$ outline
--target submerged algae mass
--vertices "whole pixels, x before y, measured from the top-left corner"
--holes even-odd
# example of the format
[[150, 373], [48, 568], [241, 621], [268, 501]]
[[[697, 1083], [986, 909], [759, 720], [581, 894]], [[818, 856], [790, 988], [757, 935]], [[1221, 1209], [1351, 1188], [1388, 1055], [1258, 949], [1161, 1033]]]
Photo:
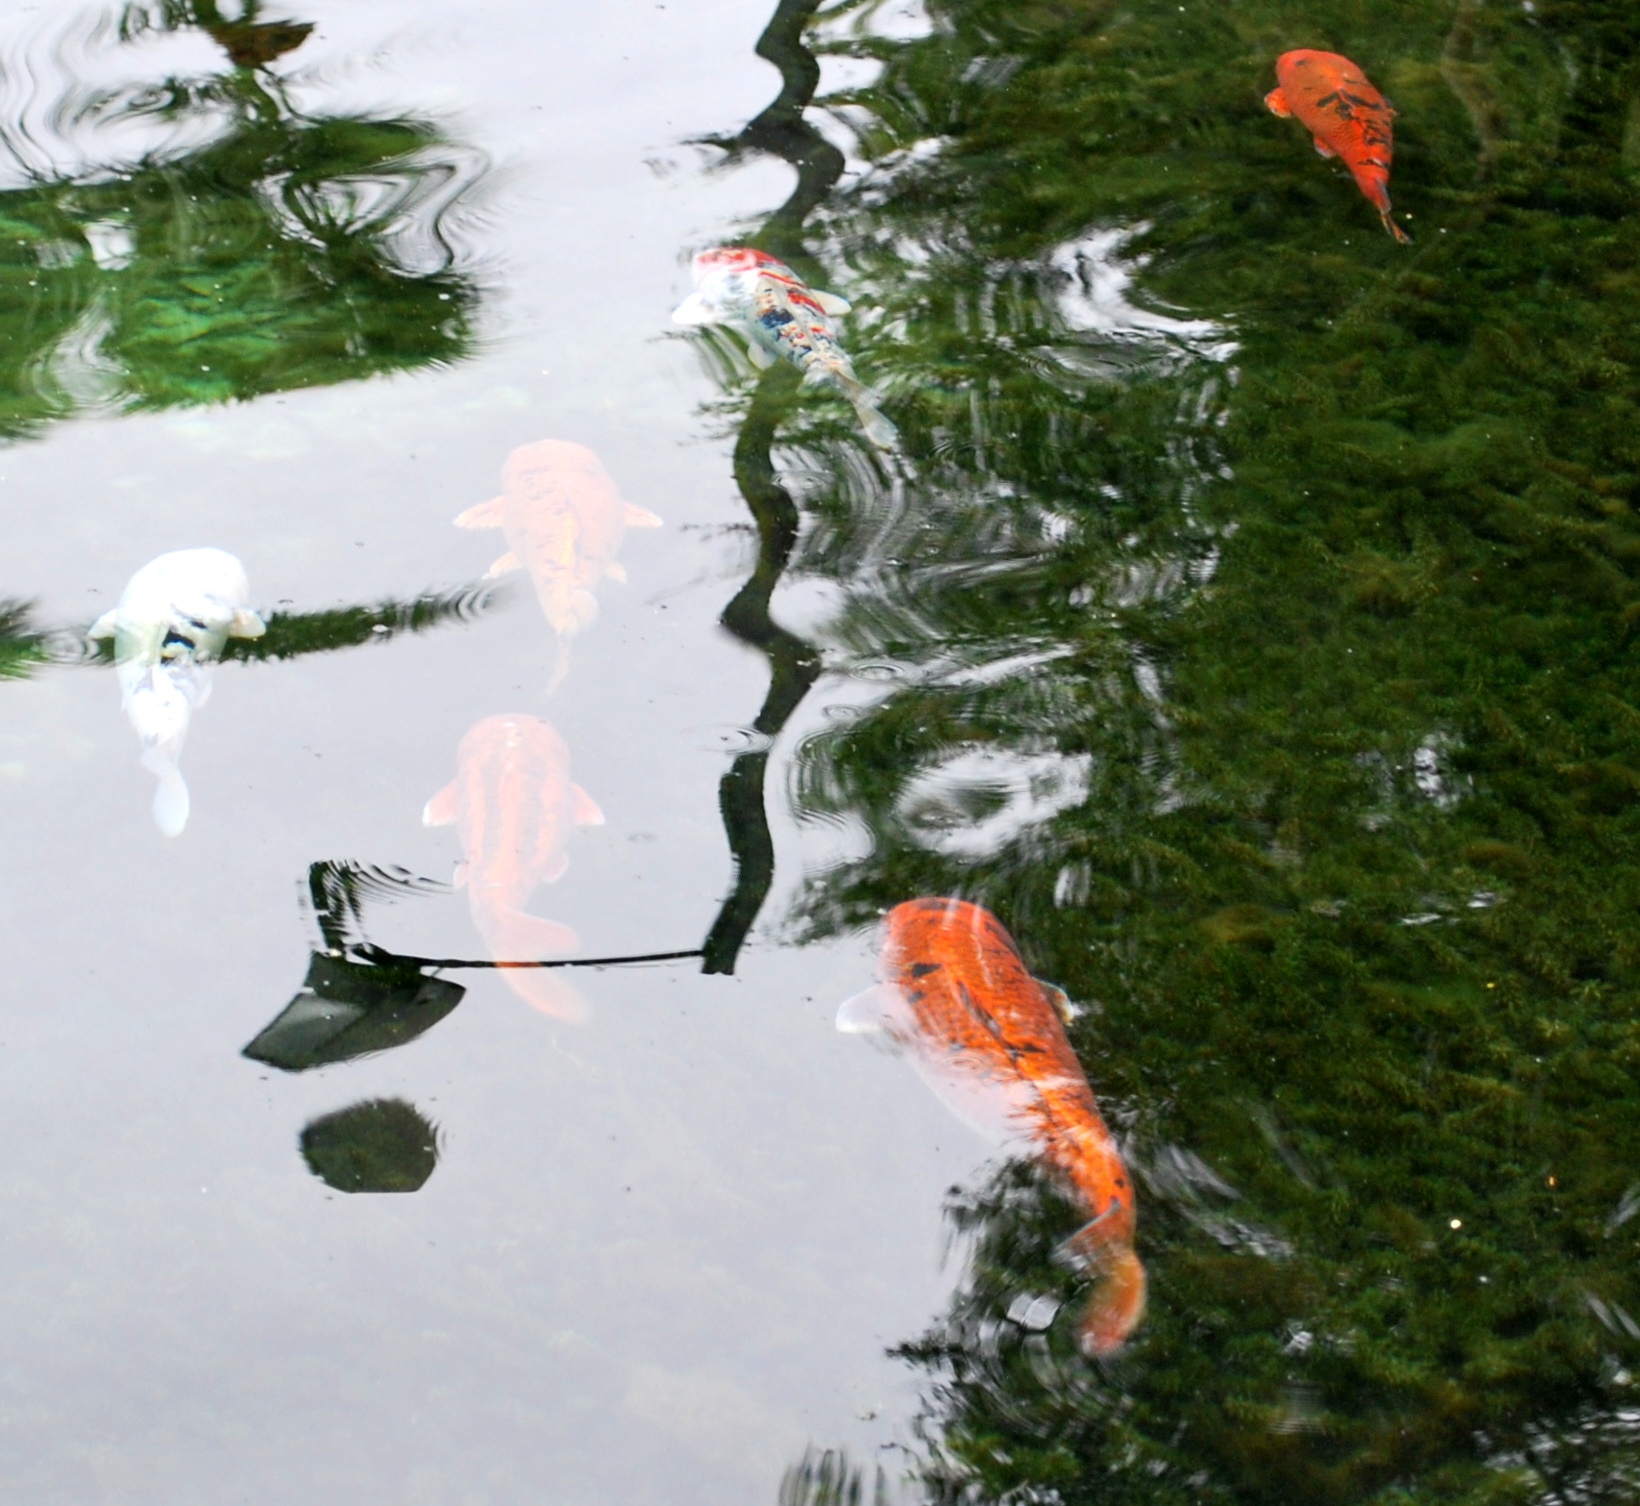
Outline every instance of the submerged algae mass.
[[[876, 700], [804, 744], [793, 779], [800, 809], [855, 819], [873, 834], [870, 854], [809, 882], [802, 913], [815, 936], [858, 925], [913, 894], [960, 893], [998, 911], [1038, 972], [1094, 1006], [1073, 1033], [1142, 1181], [1138, 1246], [1151, 1274], [1150, 1312], [1127, 1357], [1106, 1373], [1077, 1360], [1067, 1325], [1021, 1321], [1020, 1293], [1070, 1294], [1074, 1281], [1051, 1257], [1074, 1215], [1018, 1167], [952, 1205], [976, 1262], [949, 1322], [905, 1351], [929, 1370], [926, 1477], [941, 1499], [1173, 1502], [1606, 1501], [1640, 1490], [1631, 1373], [1640, 1362], [1640, 1091], [1640, 525], [1639, 10], [1614, 0], [1505, 5], [928, 0], [929, 34], [895, 41], [870, 33], [870, 7], [838, 6], [810, 30], [815, 48], [878, 59], [879, 77], [829, 102], [872, 165], [810, 219], [837, 286], [863, 311], [848, 330], [862, 373], [888, 390], [909, 463], [895, 488], [824, 399], [801, 398], [784, 426], [810, 520], [792, 570], [835, 580], [843, 604], [822, 635], [828, 665], [878, 687]], [[1392, 193], [1418, 244], [1396, 247], [1345, 176], [1261, 108], [1277, 53], [1304, 45], [1354, 57], [1399, 107]], [[960, 815], [990, 790], [985, 842], [955, 842], [925, 815], [932, 788]]]

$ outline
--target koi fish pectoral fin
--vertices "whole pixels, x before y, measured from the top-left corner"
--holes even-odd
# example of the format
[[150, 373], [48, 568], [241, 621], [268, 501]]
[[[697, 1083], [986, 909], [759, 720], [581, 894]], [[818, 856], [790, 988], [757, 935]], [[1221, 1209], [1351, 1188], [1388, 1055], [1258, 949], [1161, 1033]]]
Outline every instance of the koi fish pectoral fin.
[[657, 528], [664, 527], [664, 521], [654, 512], [631, 503], [623, 503], [623, 518], [626, 526], [630, 528]]
[[769, 369], [775, 362], [775, 358], [771, 353], [755, 340], [748, 340], [747, 345], [748, 358], [755, 369], [761, 371]]
[[830, 317], [839, 317], [849, 314], [852, 310], [852, 305], [845, 299], [832, 293], [816, 290], [811, 290], [810, 296], [823, 313]]
[[698, 292], [690, 295], [672, 313], [672, 321], [680, 326], [695, 327], [721, 323], [722, 317], [718, 309]]
[[585, 790], [578, 786], [572, 786], [572, 806], [573, 818], [576, 824], [597, 826], [605, 824], [606, 817], [597, 804]]
[[1282, 118], [1290, 118], [1292, 113], [1282, 89], [1278, 88], [1269, 92], [1264, 98], [1265, 105], [1275, 115]]
[[90, 639], [97, 640], [115, 637], [117, 629], [117, 609], [110, 609], [102, 614], [90, 628], [87, 635]]
[[495, 561], [486, 573], [485, 579], [493, 579], [524, 567], [515, 552], [509, 551]]
[[839, 1007], [836, 1018], [836, 1029], [840, 1033], [865, 1037], [881, 1048], [893, 1052], [899, 1050], [900, 1038], [907, 1025], [908, 1007], [902, 993], [891, 985], [879, 984], [850, 997]]
[[426, 803], [422, 815], [423, 824], [429, 826], [451, 825], [457, 818], [457, 784], [453, 781], [437, 793]]
[[1078, 1006], [1074, 1005], [1064, 990], [1055, 985], [1047, 983], [1038, 983], [1045, 998], [1064, 1023], [1070, 1024], [1083, 1012]]
[[1313, 138], [1313, 144], [1316, 151], [1323, 158], [1330, 159], [1338, 156], [1337, 151], [1318, 136]]
[[454, 526], [471, 529], [503, 527], [505, 499], [504, 495], [476, 505], [459, 514], [454, 520]]

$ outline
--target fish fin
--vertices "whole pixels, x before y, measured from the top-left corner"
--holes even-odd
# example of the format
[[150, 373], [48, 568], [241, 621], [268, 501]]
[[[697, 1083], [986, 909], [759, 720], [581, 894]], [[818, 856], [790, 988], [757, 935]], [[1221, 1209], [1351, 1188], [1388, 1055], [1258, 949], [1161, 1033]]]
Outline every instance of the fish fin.
[[429, 826], [451, 825], [457, 818], [457, 783], [452, 781], [431, 797], [425, 806], [422, 815], [423, 824]]
[[543, 1015], [570, 1023], [584, 1021], [587, 1013], [587, 1004], [561, 969], [550, 969], [510, 967], [502, 964], [502, 977], [507, 986], [521, 999]]
[[509, 551], [494, 562], [486, 573], [486, 579], [493, 579], [515, 570], [522, 568], [522, 564], [515, 552]]
[[897, 428], [879, 409], [864, 390], [860, 389], [858, 394], [851, 393], [850, 398], [866, 438], [878, 449], [886, 451], [897, 449], [899, 437]]
[[849, 314], [853, 309], [849, 301], [833, 293], [816, 290], [811, 290], [811, 296], [818, 307], [829, 317], [839, 317]]
[[749, 359], [754, 368], [759, 371], [768, 370], [775, 362], [775, 357], [755, 340], [748, 340], [747, 350]]
[[110, 609], [102, 614], [92, 625], [88, 631], [87, 636], [94, 640], [106, 639], [115, 636], [117, 629], [118, 609]]
[[258, 613], [248, 608], [240, 608], [235, 611], [228, 630], [228, 636], [237, 638], [254, 639], [262, 637], [266, 631], [266, 623]]
[[188, 788], [174, 762], [159, 775], [159, 782], [152, 801], [152, 814], [159, 831], [166, 837], [177, 837], [186, 826], [190, 812], [190, 798]]
[[1381, 219], [1385, 228], [1399, 244], [1408, 245], [1413, 244], [1412, 237], [1393, 220], [1389, 211], [1385, 209], [1380, 211]]
[[1269, 92], [1264, 98], [1265, 106], [1275, 115], [1282, 118], [1290, 118], [1292, 113], [1282, 89], [1278, 88]]
[[1110, 1247], [1101, 1263], [1101, 1273], [1078, 1324], [1078, 1341], [1084, 1352], [1096, 1358], [1108, 1357], [1122, 1347], [1142, 1320], [1146, 1308], [1147, 1280], [1145, 1268], [1129, 1243]]
[[610, 561], [605, 568], [605, 577], [619, 584], [626, 584], [628, 580], [626, 569], [617, 561]]
[[675, 309], [671, 317], [674, 323], [683, 326], [704, 326], [723, 322], [721, 314], [703, 295], [697, 292], [690, 295]]
[[455, 526], [471, 529], [503, 527], [505, 499], [503, 495], [467, 509], [453, 520]]
[[885, 984], [878, 984], [850, 997], [839, 1006], [836, 1017], [836, 1028], [840, 1033], [875, 1037], [892, 1049], [895, 1044], [894, 1027], [905, 1015], [904, 999], [896, 988]]
[[549, 867], [544, 870], [541, 877], [541, 882], [552, 883], [560, 879], [568, 869], [570, 862], [567, 853], [560, 851]]
[[1317, 153], [1325, 159], [1335, 158], [1339, 153], [1318, 136], [1313, 138], [1313, 146]]
[[1053, 984], [1039, 982], [1043, 995], [1062, 1021], [1067, 1025], [1075, 1021], [1083, 1011], [1077, 1006], [1073, 1004], [1064, 990]]
[[465, 887], [469, 881], [471, 870], [471, 866], [467, 860], [460, 860], [454, 867], [452, 874], [452, 887], [458, 890]]
[[655, 528], [664, 527], [664, 521], [654, 512], [631, 503], [624, 503], [623, 508], [623, 516], [625, 525], [630, 528]]
[[589, 794], [578, 785], [571, 788], [573, 818], [576, 824], [581, 825], [599, 826], [605, 824], [606, 819], [603, 812]]

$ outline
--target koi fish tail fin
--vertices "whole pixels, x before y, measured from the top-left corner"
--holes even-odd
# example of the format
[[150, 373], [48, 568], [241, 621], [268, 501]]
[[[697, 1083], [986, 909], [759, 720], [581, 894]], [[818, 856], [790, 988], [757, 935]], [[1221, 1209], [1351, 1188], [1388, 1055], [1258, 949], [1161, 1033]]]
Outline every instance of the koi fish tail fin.
[[854, 408], [867, 439], [877, 448], [887, 451], [896, 449], [899, 441], [898, 429], [878, 408], [869, 390], [855, 378], [839, 373], [837, 380], [845, 396]]
[[1147, 1280], [1145, 1268], [1129, 1243], [1106, 1248], [1098, 1261], [1099, 1277], [1078, 1324], [1078, 1341], [1084, 1352], [1097, 1359], [1112, 1355], [1124, 1345], [1142, 1320], [1146, 1306]]
[[559, 688], [567, 676], [570, 667], [572, 654], [570, 637], [559, 635], [554, 647], [552, 664], [545, 691], [546, 697], [551, 697]]
[[185, 827], [189, 817], [191, 805], [189, 791], [176, 763], [172, 760], [162, 766], [150, 765], [159, 778], [151, 806], [154, 822], [163, 836], [172, 837], [179, 835]]
[[1412, 237], [1394, 221], [1388, 208], [1383, 206], [1380, 210], [1381, 220], [1386, 230], [1400, 245], [1413, 245]]
[[576, 932], [566, 925], [512, 909], [495, 909], [474, 917], [495, 961], [512, 991], [534, 1008], [551, 1017], [569, 1021], [584, 1019], [586, 1006], [560, 970], [529, 965], [574, 950], [580, 945]]

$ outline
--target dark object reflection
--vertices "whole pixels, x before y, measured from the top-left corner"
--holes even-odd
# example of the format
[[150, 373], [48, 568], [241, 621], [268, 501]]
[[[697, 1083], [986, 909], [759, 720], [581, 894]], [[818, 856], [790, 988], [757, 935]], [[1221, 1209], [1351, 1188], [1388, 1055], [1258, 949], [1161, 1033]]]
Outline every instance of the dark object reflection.
[[310, 867], [307, 899], [321, 936], [321, 949], [312, 952], [304, 984], [286, 1008], [243, 1049], [243, 1056], [294, 1073], [399, 1047], [419, 1037], [454, 1010], [465, 994], [463, 987], [428, 975], [418, 963], [373, 948], [370, 960], [356, 960], [347, 954], [356, 943], [365, 900], [442, 892], [443, 886], [399, 870], [374, 869], [346, 862], [317, 862]]
[[[821, 659], [813, 647], [773, 622], [768, 609], [772, 594], [796, 544], [800, 518], [792, 497], [778, 482], [771, 454], [778, 422], [799, 384], [795, 371], [783, 364], [770, 367], [760, 379], [734, 449], [734, 477], [758, 528], [758, 558], [752, 574], [721, 615], [722, 624], [736, 637], [763, 652], [770, 660], [771, 684], [754, 726], [761, 744], [736, 758], [720, 785], [720, 808], [735, 865], [735, 881], [705, 942], [703, 972], [732, 974], [740, 950], [769, 893], [774, 871], [774, 852], [764, 803], [768, 747], [821, 674]], [[778, 97], [734, 138], [711, 140], [734, 161], [749, 150], [779, 156], [798, 170], [798, 182], [788, 200], [747, 243], [779, 256], [800, 273], [817, 278], [819, 270], [802, 245], [803, 222], [841, 177], [845, 157], [803, 117], [820, 79], [819, 63], [803, 43], [803, 30], [818, 8], [818, 0], [782, 0], [756, 46], [757, 54], [779, 67], [783, 83]]]
[[345, 1193], [406, 1193], [418, 1191], [432, 1175], [438, 1160], [436, 1127], [412, 1105], [396, 1098], [365, 1101], [316, 1119], [306, 1126], [299, 1137], [302, 1155], [312, 1173], [331, 1187]]

